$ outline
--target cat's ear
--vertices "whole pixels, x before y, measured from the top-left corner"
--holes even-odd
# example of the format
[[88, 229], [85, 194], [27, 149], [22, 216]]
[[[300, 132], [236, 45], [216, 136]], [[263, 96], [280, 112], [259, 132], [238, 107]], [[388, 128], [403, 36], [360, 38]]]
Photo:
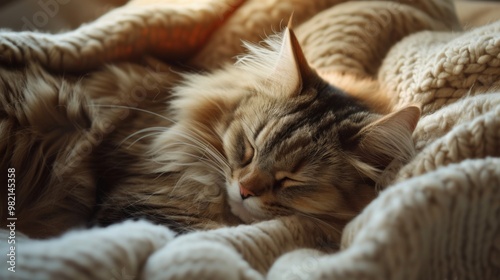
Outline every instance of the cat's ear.
[[309, 65], [305, 57], [301, 47], [291, 25], [292, 17], [291, 17], [287, 27], [284, 31], [282, 42], [277, 62], [273, 72], [270, 77], [274, 86], [279, 87], [281, 91], [287, 95], [293, 96], [299, 94], [302, 88], [314, 82], [317, 82], [319, 78], [313, 69]]
[[354, 136], [351, 140], [356, 143], [354, 150], [358, 158], [372, 166], [378, 169], [385, 169], [392, 161], [396, 160], [404, 162], [410, 159], [414, 153], [414, 146], [412, 138], [412, 134], [420, 118], [420, 108], [412, 105], [401, 109], [385, 116], [364, 127], [359, 133]]

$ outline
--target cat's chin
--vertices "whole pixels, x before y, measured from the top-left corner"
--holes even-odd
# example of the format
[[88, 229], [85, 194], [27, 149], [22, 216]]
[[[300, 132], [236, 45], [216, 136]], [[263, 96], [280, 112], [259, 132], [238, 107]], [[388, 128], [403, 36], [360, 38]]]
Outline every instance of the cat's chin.
[[230, 200], [229, 203], [231, 210], [231, 212], [242, 220], [243, 222], [248, 223], [252, 223], [258, 220], [244, 207], [242, 203], [235, 202], [232, 200]]
[[245, 205], [245, 203], [248, 204], [252, 202], [252, 208], [258, 207], [256, 201], [250, 201], [258, 198], [249, 198], [246, 202], [242, 200], [237, 185], [232, 184], [228, 184], [227, 191], [228, 189], [228, 203], [231, 209], [231, 212], [238, 217], [245, 223], [251, 223], [264, 220], [267, 218], [263, 216], [265, 215], [260, 215], [254, 211], [249, 210]]

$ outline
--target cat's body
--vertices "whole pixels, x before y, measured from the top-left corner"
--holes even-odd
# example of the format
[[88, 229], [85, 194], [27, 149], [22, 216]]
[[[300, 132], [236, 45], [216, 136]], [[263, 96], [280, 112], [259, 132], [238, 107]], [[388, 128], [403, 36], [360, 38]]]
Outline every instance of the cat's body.
[[242, 222], [251, 222], [289, 215], [302, 215], [336, 223], [346, 222], [357, 214], [376, 194], [375, 186], [383, 169], [394, 160], [407, 160], [412, 152], [411, 133], [420, 115], [417, 108], [409, 107], [386, 119], [369, 108], [370, 103], [349, 95], [323, 81], [307, 64], [293, 33], [287, 29], [282, 37], [277, 36], [268, 40], [268, 48], [249, 46], [251, 54], [242, 58], [239, 64], [209, 75], [191, 75], [174, 91], [175, 97], [170, 108], [175, 124], [156, 135], [141, 156], [147, 155], [149, 161], [138, 160], [143, 180], [132, 177], [121, 184], [104, 199], [97, 219], [106, 223], [114, 222], [118, 218], [143, 217], [181, 229], [203, 229]]
[[[409, 160], [413, 150], [411, 135], [419, 116], [418, 107], [408, 107], [385, 116], [375, 113], [377, 108], [370, 108], [370, 100], [351, 96], [323, 81], [308, 65], [293, 32], [287, 28], [282, 35], [267, 39], [268, 48], [249, 46], [250, 54], [242, 58], [238, 64], [208, 75], [184, 75], [184, 82], [174, 88], [172, 95], [167, 87], [158, 90], [145, 88], [143, 98], [131, 105], [123, 101], [130, 89], [110, 89], [103, 85], [105, 78], [92, 84], [100, 90], [93, 93], [89, 102], [92, 127], [98, 126], [103, 119], [114, 119], [112, 129], [105, 130], [85, 161], [92, 173], [89, 185], [93, 183], [96, 188], [90, 195], [95, 195], [91, 211], [83, 211], [85, 219], [92, 218], [98, 224], [105, 225], [132, 218], [142, 218], [166, 225], [179, 232], [254, 222], [280, 216], [302, 216], [340, 227], [357, 214], [376, 194], [376, 186], [384, 169], [393, 162]], [[67, 205], [59, 207], [55, 204], [50, 215], [39, 214], [39, 218], [47, 218], [46, 227], [58, 227], [49, 220], [57, 210], [69, 210]], [[45, 236], [49, 234], [36, 234], [45, 223], [38, 221], [39, 227], [33, 230], [27, 224], [23, 229], [29, 236]], [[120, 102], [114, 104], [112, 94], [117, 91]], [[54, 186], [46, 186], [44, 192], [57, 192]], [[20, 198], [30, 196], [26, 187]], [[109, 100], [100, 95], [106, 89]], [[118, 110], [114, 115], [105, 110]], [[128, 113], [120, 118], [120, 110]]]

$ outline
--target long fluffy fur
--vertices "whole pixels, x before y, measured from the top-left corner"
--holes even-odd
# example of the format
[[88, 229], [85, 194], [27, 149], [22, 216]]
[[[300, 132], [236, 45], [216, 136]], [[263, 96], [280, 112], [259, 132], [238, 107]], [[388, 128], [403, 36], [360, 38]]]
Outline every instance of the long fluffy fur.
[[[266, 123], [269, 114], [275, 117], [300, 105], [319, 93], [316, 89], [307, 87], [307, 80], [297, 76], [308, 65], [298, 65], [294, 35], [288, 30], [281, 34], [271, 36], [260, 46], [246, 44], [250, 54], [239, 58], [238, 63], [208, 75], [200, 74], [182, 75], [182, 82], [172, 89], [173, 82], [180, 78], [164, 66], [151, 70], [151, 63], [148, 67], [128, 64], [107, 68], [80, 79], [50, 75], [36, 65], [24, 71], [1, 70], [2, 87], [6, 93], [1, 96], [2, 113], [0, 150], [7, 156], [2, 159], [2, 168], [15, 167], [18, 178], [19, 229], [32, 237], [46, 237], [60, 233], [71, 227], [82, 225], [92, 219], [104, 225], [132, 218], [146, 218], [168, 226], [179, 231], [213, 228], [242, 222], [231, 210], [228, 204], [227, 179], [237, 173], [230, 159], [236, 157], [223, 136], [242, 126], [249, 132], [256, 130], [252, 123]], [[338, 168], [346, 185], [337, 190], [329, 181], [343, 182], [335, 173], [316, 174], [321, 181], [323, 193], [299, 192], [287, 200], [303, 215], [320, 214], [331, 210], [332, 202], [338, 203], [336, 210], [347, 221], [375, 195], [372, 185], [364, 184], [355, 190], [348, 190], [349, 186], [365, 180], [356, 169], [356, 163], [362, 174], [375, 182], [380, 172], [355, 151], [338, 151], [340, 142], [330, 146], [332, 137], [326, 137], [322, 143], [333, 149], [322, 154], [313, 146], [312, 154], [323, 159], [306, 168], [312, 172], [323, 169], [320, 163], [333, 163], [334, 171]], [[383, 144], [386, 139], [392, 139], [399, 134], [389, 129], [366, 139], [378, 142], [365, 145], [383, 151], [397, 147], [401, 153], [397, 160], [406, 160], [411, 153], [407, 135], [394, 143]], [[356, 118], [363, 118], [363, 122], [344, 121], [339, 127], [354, 124], [357, 128], [344, 131], [355, 131], [381, 116], [366, 111], [356, 113]], [[271, 207], [273, 197], [269, 205], [263, 200], [262, 210], [273, 215], [291, 214], [290, 209]], [[268, 129], [268, 135], [278, 134], [281, 126], [290, 124], [297, 115], [276, 121], [276, 131]], [[336, 117], [320, 102], [315, 102], [327, 116], [316, 124], [327, 124]], [[290, 89], [300, 95], [302, 89], [307, 91], [296, 100], [290, 94]], [[313, 145], [302, 141], [308, 137], [300, 136], [298, 142], [305, 147]], [[287, 154], [268, 154], [269, 157], [292, 156]], [[343, 130], [332, 127], [334, 137]], [[298, 135], [308, 135], [305, 126]], [[278, 141], [282, 144], [297, 145], [292, 142]], [[349, 108], [338, 108], [345, 114]], [[353, 165], [341, 164], [345, 159]], [[338, 89], [328, 89], [337, 95]], [[0, 212], [2, 218], [6, 217], [6, 212]], [[286, 104], [279, 100], [292, 100]], [[297, 159], [284, 158], [291, 162]], [[307, 180], [315, 179], [310, 175]]]
[[[117, 126], [131, 114], [129, 109], [119, 108], [115, 106], [136, 107], [155, 97], [160, 101], [166, 99], [158, 96], [159, 90], [165, 90], [172, 80], [172, 74], [164, 75], [140, 66], [126, 65], [119, 67], [110, 67], [80, 79], [52, 75], [36, 64], [32, 64], [24, 70], [0, 69], [0, 87], [3, 91], [0, 96], [1, 116], [0, 128], [1, 132], [0, 147], [2, 154], [1, 169], [16, 168], [16, 209], [15, 214], [18, 219], [16, 226], [22, 232], [34, 237], [46, 237], [58, 234], [72, 227], [85, 225], [91, 217], [96, 203], [97, 183], [95, 161], [95, 154], [110, 133], [115, 133]], [[147, 96], [137, 98], [137, 89], [148, 91]], [[7, 218], [6, 208], [1, 207], [0, 217]], [[150, 81], [156, 81], [155, 88], [148, 89], [151, 85]], [[104, 108], [97, 105], [106, 105], [114, 108]], [[4, 199], [6, 194], [4, 188], [1, 193]]]

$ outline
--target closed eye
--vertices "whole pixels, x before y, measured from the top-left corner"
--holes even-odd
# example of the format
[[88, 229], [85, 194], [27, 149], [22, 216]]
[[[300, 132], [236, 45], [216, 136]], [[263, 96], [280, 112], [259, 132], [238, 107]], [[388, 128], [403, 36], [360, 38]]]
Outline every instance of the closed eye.
[[283, 171], [280, 171], [276, 173], [275, 178], [278, 183], [280, 186], [285, 188], [289, 187], [302, 185], [305, 181], [300, 180], [297, 175], [292, 173]]
[[242, 166], [245, 166], [249, 164], [252, 160], [254, 156], [254, 149], [250, 143], [246, 138], [244, 141], [244, 150], [243, 155], [241, 160]]
[[281, 181], [281, 187], [283, 188], [287, 188], [295, 186], [300, 186], [302, 182], [301, 181], [297, 181], [293, 179], [287, 177], [282, 180]]

